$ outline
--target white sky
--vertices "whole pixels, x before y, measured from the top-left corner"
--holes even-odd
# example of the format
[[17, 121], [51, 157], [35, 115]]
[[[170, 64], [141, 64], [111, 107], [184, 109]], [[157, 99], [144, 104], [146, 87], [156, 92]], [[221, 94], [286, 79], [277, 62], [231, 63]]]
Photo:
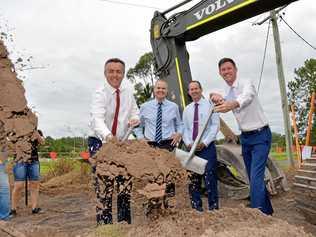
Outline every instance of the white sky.
[[[104, 82], [103, 65], [106, 59], [112, 57], [119, 57], [126, 61], [127, 69], [134, 66], [141, 55], [151, 50], [149, 38], [150, 22], [155, 9], [135, 7], [96, 0], [0, 0], [0, 31], [9, 31], [13, 36], [13, 42], [7, 42], [13, 58], [22, 55], [26, 58], [32, 56], [32, 66], [45, 66], [45, 69], [24, 71], [23, 76], [24, 84], [29, 105], [37, 112], [39, 119], [39, 126], [46, 134], [55, 137], [79, 135], [80, 136], [87, 134], [91, 96], [97, 86]], [[213, 88], [222, 88], [224, 84], [217, 72], [217, 61], [225, 56], [234, 58], [239, 69], [239, 78], [251, 78], [258, 84], [262, 61], [267, 25], [252, 26], [252, 23], [266, 17], [267, 13], [205, 36], [187, 45], [190, 56], [191, 68], [193, 79], [201, 81], [206, 95]], [[283, 133], [283, 124], [272, 32], [271, 28], [264, 71], [259, 96], [269, 120], [273, 131]], [[283, 22], [279, 22], [285, 75], [287, 81], [294, 78], [294, 69], [302, 66], [305, 60], [316, 56], [316, 51], [307, 45], [293, 33], [289, 29]], [[316, 44], [316, 7], [315, 0], [301, 0], [286, 7], [283, 17], [290, 25], [315, 47]], [[167, 9], [181, 1], [125, 0], [130, 3], [155, 6], [161, 9]], [[224, 118], [236, 132], [237, 127], [231, 115], [225, 115]]]

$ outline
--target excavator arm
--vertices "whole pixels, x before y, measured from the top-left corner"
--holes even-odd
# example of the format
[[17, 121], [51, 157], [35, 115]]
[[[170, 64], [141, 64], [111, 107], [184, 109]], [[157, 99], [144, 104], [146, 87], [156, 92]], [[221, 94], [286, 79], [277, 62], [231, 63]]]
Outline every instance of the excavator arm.
[[185, 46], [186, 41], [190, 41], [195, 40], [205, 35], [265, 12], [290, 3], [297, 0], [204, 0], [199, 2], [188, 10], [174, 14], [167, 18], [166, 14], [180, 6], [181, 6], [191, 1], [187, 0], [163, 12], [156, 11], [151, 22], [150, 38], [155, 62], [156, 71], [159, 77], [167, 80], [170, 88], [169, 94], [169, 98], [179, 105], [181, 112], [190, 101], [187, 91], [187, 87], [192, 78], [189, 63], [189, 55]]

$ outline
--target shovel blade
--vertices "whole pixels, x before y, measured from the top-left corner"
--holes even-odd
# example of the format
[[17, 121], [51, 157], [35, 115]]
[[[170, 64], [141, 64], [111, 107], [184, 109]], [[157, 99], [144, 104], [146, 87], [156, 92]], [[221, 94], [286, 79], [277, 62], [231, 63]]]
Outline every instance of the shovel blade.
[[176, 157], [180, 162], [182, 166], [186, 169], [194, 172], [198, 174], [204, 174], [206, 165], [208, 161], [197, 156], [193, 156], [190, 160], [189, 153], [180, 149], [176, 149], [175, 151], [175, 155]]

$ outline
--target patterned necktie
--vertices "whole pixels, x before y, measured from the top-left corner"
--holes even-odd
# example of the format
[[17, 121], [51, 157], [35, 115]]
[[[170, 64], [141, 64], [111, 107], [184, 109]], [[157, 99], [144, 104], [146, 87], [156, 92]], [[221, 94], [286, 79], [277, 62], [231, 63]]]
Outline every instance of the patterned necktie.
[[194, 141], [196, 138], [198, 134], [199, 120], [198, 109], [198, 105], [200, 104], [196, 103], [195, 104], [194, 114], [193, 125], [192, 140]]
[[156, 131], [155, 140], [158, 144], [162, 139], [162, 102], [159, 102], [158, 105], [157, 114], [156, 127]]
[[116, 136], [117, 128], [118, 121], [118, 117], [120, 106], [120, 91], [118, 88], [116, 91], [116, 106], [114, 118], [112, 126], [112, 130], [111, 131], [113, 136]]

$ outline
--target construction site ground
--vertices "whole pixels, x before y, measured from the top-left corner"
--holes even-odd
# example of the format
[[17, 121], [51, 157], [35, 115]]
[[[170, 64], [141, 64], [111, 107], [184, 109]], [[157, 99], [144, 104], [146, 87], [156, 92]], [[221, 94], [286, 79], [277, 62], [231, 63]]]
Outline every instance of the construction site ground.
[[[183, 236], [298, 236], [316, 236], [316, 226], [308, 223], [295, 207], [294, 195], [291, 191], [280, 194], [272, 198], [273, 205], [275, 212], [273, 217], [264, 216], [259, 211], [247, 208], [247, 200], [220, 199], [220, 211], [199, 213], [191, 210], [185, 182], [177, 186], [177, 206], [173, 211], [164, 210], [145, 218], [141, 197], [134, 192], [132, 205], [133, 225], [117, 224], [97, 228], [95, 220], [95, 199], [91, 179], [80, 171], [76, 170], [41, 183], [40, 204], [45, 213], [32, 215], [30, 206], [26, 208], [22, 199], [16, 217], [9, 222], [0, 225], [0, 236], [25, 236], [29, 237], [46, 236], [58, 237], [71, 236]], [[288, 171], [287, 174], [290, 186], [293, 178], [293, 172]], [[116, 214], [114, 197], [114, 208], [113, 213], [115, 221]]]

